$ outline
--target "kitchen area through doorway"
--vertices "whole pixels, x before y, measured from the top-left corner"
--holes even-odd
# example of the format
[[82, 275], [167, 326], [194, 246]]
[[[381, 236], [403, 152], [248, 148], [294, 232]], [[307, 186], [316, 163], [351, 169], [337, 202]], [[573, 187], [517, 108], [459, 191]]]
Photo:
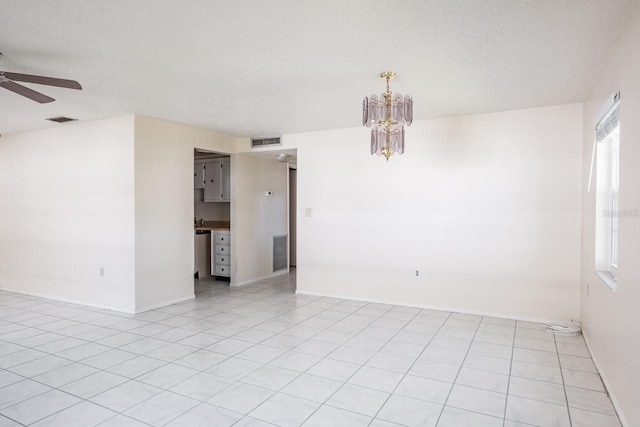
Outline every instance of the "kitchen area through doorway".
[[289, 273], [291, 267], [296, 266], [296, 171], [296, 150], [286, 149], [253, 151], [229, 154], [195, 148], [193, 157], [194, 195], [194, 266], [193, 270], [196, 292], [208, 285], [216, 284], [222, 286], [242, 286]]
[[194, 278], [200, 280], [229, 282], [231, 278], [231, 236], [230, 232], [231, 170], [230, 155], [195, 149], [194, 154], [194, 260]]

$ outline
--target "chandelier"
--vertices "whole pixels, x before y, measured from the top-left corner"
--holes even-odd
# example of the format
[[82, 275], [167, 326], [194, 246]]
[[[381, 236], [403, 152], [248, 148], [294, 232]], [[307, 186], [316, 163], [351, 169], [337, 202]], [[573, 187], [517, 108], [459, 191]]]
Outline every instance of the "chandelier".
[[389, 87], [389, 80], [395, 78], [396, 72], [381, 72], [380, 77], [386, 80], [386, 92], [382, 93], [379, 97], [375, 94], [363, 99], [363, 125], [371, 128], [371, 154], [381, 155], [387, 159], [395, 153], [404, 154], [405, 138], [404, 125], [411, 125], [413, 117], [413, 101], [410, 95], [392, 94]]

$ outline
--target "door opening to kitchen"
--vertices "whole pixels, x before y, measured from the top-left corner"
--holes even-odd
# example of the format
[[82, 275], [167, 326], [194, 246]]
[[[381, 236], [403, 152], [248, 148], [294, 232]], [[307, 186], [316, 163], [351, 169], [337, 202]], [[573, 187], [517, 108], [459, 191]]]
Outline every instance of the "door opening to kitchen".
[[214, 283], [224, 283], [228, 284], [231, 278], [230, 193], [230, 155], [198, 149], [194, 149], [194, 246], [194, 267], [195, 289], [196, 295], [203, 292]]
[[296, 164], [290, 164], [289, 167], [289, 238], [290, 242], [289, 247], [289, 264], [290, 268], [296, 268], [296, 223], [297, 218], [296, 214], [297, 210], [297, 202], [296, 198], [297, 192], [297, 168]]
[[288, 164], [287, 176], [288, 188], [287, 201], [288, 207], [287, 211], [289, 244], [288, 247], [288, 264], [289, 268], [288, 281], [289, 285], [294, 292], [297, 287], [297, 277], [296, 273], [297, 257], [297, 150], [290, 154]]

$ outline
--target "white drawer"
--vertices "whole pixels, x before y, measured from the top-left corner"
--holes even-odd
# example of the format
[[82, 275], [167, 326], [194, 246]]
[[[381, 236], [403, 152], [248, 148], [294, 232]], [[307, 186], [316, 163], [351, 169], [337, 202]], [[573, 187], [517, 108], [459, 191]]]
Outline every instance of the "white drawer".
[[229, 270], [230, 272], [230, 267], [227, 265], [216, 265], [215, 268], [214, 274], [217, 276], [228, 276], [230, 275]]
[[225, 254], [229, 254], [230, 252], [230, 246], [228, 245], [224, 245], [216, 244], [215, 247], [215, 254], [220, 255]]
[[215, 255], [215, 264], [218, 265], [229, 265], [230, 263], [229, 255], [228, 254], [226, 255]]
[[228, 234], [215, 234], [214, 236], [214, 240], [216, 244], [224, 244], [228, 245], [230, 241], [230, 235]]

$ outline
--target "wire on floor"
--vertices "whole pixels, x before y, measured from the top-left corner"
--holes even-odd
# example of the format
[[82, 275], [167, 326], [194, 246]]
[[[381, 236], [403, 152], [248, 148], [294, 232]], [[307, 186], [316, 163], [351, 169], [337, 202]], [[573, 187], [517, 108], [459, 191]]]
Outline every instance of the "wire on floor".
[[576, 336], [581, 334], [581, 328], [579, 324], [575, 323], [569, 323], [551, 322], [544, 327], [544, 330], [554, 335], [565, 336]]

